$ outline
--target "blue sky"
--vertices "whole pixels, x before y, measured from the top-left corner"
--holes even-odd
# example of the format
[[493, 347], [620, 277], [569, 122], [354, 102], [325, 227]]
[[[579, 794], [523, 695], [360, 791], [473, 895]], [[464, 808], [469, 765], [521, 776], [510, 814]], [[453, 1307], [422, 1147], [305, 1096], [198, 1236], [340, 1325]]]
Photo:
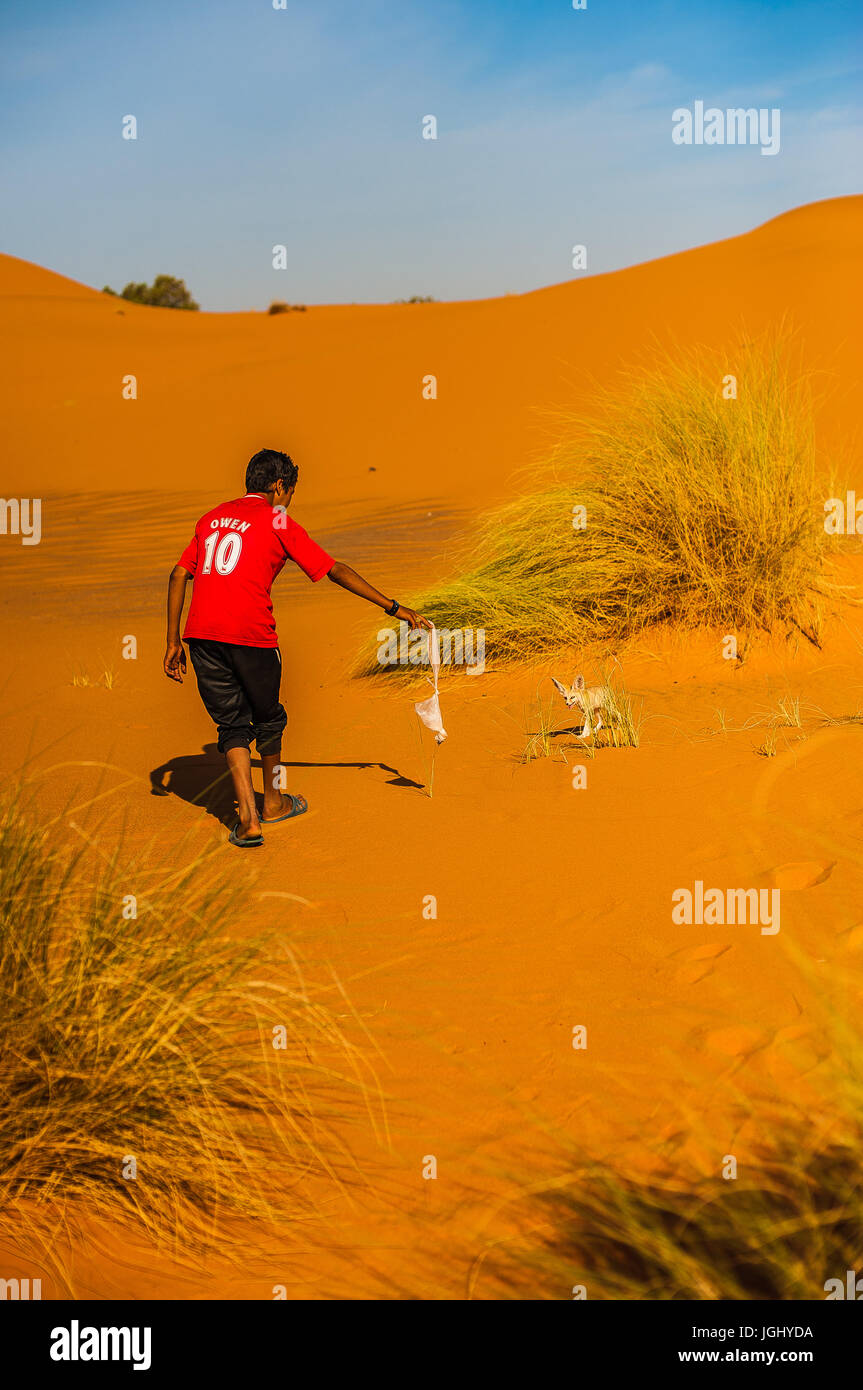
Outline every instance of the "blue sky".
[[[856, 1], [589, 0], [585, 12], [562, 0], [293, 0], [278, 12], [270, 0], [148, 0], [142, 6], [118, 0], [4, 0], [0, 10], [0, 140], [4, 190], [2, 249], [98, 287], [170, 273], [182, 276], [205, 309], [262, 308], [274, 298], [307, 303], [388, 301], [418, 293], [451, 300], [523, 291], [572, 277], [571, 246], [587, 245], [589, 274], [610, 270], [744, 231], [803, 202], [860, 191], [863, 138], [860, 86], [863, 9]], [[781, 151], [771, 158], [752, 147], [676, 146], [671, 139], [671, 111], [699, 99], [714, 106], [780, 107]], [[138, 119], [138, 141], [121, 139], [121, 121], [129, 113]], [[438, 121], [438, 140], [421, 139], [421, 119], [431, 113]], [[271, 247], [287, 245], [288, 270], [272, 269]]]

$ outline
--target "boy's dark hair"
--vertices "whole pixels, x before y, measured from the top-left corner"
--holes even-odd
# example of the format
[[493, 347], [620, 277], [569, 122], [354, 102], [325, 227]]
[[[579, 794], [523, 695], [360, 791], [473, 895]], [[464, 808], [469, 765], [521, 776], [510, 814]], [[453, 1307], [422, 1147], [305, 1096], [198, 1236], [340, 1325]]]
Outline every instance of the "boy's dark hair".
[[298, 476], [298, 467], [287, 454], [273, 449], [261, 449], [251, 459], [247, 467], [245, 478], [246, 492], [266, 492], [273, 488], [277, 480], [281, 479], [286, 489], [296, 484]]

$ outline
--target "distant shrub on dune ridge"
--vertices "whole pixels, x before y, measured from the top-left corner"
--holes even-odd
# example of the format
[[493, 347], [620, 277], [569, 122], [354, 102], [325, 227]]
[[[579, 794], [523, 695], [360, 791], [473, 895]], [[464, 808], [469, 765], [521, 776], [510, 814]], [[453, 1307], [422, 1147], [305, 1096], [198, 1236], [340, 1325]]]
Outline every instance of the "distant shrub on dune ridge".
[[[182, 279], [166, 275], [157, 275], [151, 287], [144, 283], [129, 282], [118, 296], [128, 301], [154, 307], [164, 307], [186, 310], [199, 310], [199, 304], [193, 300]], [[104, 293], [115, 296], [117, 292], [107, 285], [102, 288]]]
[[[238, 1218], [288, 1226], [315, 1213], [311, 1192], [355, 1172], [331, 1125], [366, 1099], [361, 1062], [330, 1011], [316, 1001], [280, 931], [274, 938], [236, 940], [243, 888], [219, 883], [211, 867], [195, 860], [179, 873], [138, 873], [114, 860], [93, 881], [91, 861], [49, 848], [44, 834], [12, 807], [0, 808], [0, 1238], [41, 1262], [63, 1283], [64, 1271], [52, 1256], [57, 1232], [73, 1232], [80, 1216], [127, 1226], [182, 1256], [212, 1249], [230, 1250], [223, 1222]], [[137, 919], [123, 918], [124, 894], [138, 892]]]
[[[546, 470], [533, 472], [533, 489], [488, 515], [462, 556], [458, 574], [416, 598], [416, 606], [442, 628], [482, 627], [494, 661], [526, 660], [598, 639], [623, 639], [661, 622], [692, 628], [706, 624], [739, 634], [784, 625], [819, 643], [825, 597], [832, 591], [825, 572], [828, 540], [823, 523], [823, 488], [817, 487], [812, 402], [807, 380], [791, 370], [788, 339], [777, 337], [717, 356], [661, 357], [648, 371], [630, 374], [621, 390], [598, 391], [591, 417], [563, 416], [564, 439]], [[725, 399], [722, 382], [732, 371], [737, 382], [737, 399]], [[372, 659], [363, 669], [380, 669]]]

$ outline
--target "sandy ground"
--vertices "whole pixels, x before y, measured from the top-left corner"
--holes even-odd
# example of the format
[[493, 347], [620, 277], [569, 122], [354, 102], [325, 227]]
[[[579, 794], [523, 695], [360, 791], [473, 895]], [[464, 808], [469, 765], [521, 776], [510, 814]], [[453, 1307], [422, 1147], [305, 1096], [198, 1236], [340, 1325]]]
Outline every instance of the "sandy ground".
[[[862, 724], [824, 725], [863, 708], [863, 621], [849, 608], [832, 621], [822, 651], [775, 639], [739, 668], [722, 659], [719, 638], [656, 636], [618, 652], [626, 682], [644, 709], [642, 748], [598, 753], [582, 790], [572, 788], [573, 740], [561, 738], [567, 760], [520, 763], [538, 690], [550, 697], [549, 674], [571, 676], [572, 654], [541, 668], [443, 677], [448, 743], [438, 752], [431, 799], [407, 686], [347, 679], [349, 665], [380, 624], [335, 587], [285, 572], [275, 590], [290, 722], [284, 750], [292, 787], [309, 797], [309, 816], [270, 831], [253, 868], [225, 843], [225, 797], [201, 795], [221, 770], [193, 679], [179, 689], [162, 676], [164, 580], [200, 512], [237, 492], [245, 458], [264, 442], [289, 447], [302, 466], [295, 513], [326, 545], [405, 600], [440, 569], [474, 510], [512, 489], [511, 471], [538, 450], [549, 427], [536, 410], [589, 396], [588, 374], [605, 381], [651, 341], [731, 341], [743, 318], [754, 330], [786, 314], [800, 330], [808, 362], [831, 376], [819, 424], [826, 460], [854, 434], [862, 349], [853, 321], [863, 198], [802, 208], [744, 237], [606, 277], [496, 301], [452, 305], [312, 308], [304, 315], [184, 315], [124, 306], [23, 262], [0, 260], [4, 320], [13, 327], [2, 376], [11, 398], [4, 493], [45, 498], [40, 546], [0, 536], [5, 664], [3, 774], [20, 773], [46, 816], [64, 809], [57, 833], [90, 836], [94, 858], [121, 840], [134, 874], [208, 847], [250, 881], [248, 926], [283, 925], [324, 995], [337, 976], [353, 1007], [344, 1017], [378, 1074], [386, 1109], [344, 1124], [366, 1182], [326, 1196], [328, 1221], [288, 1250], [248, 1235], [249, 1259], [191, 1272], [113, 1232], [88, 1228], [71, 1261], [80, 1296], [268, 1298], [278, 1281], [295, 1297], [464, 1296], [476, 1256], [515, 1227], [512, 1200], [560, 1170], [571, 1143], [639, 1168], [653, 1144], [678, 1132], [682, 1180], [734, 1153], [744, 1163], [752, 1137], [734, 1105], [737, 1085], [793, 1095], [826, 1055], [819, 1007], [838, 997], [863, 948], [863, 795], [860, 790]], [[782, 889], [781, 930], [673, 925], [670, 894], [701, 879], [710, 887], [771, 886]], [[776, 758], [757, 756], [769, 717], [783, 695], [801, 697], [805, 727], [780, 732]], [[120, 401], [124, 373], [139, 375], [140, 400]], [[420, 378], [439, 374], [439, 400], [421, 401]], [[843, 562], [849, 583], [863, 580], [863, 556]], [[120, 656], [125, 635], [137, 637], [137, 660]], [[576, 1026], [588, 1028], [587, 1050], [571, 1046]], [[421, 1176], [428, 1155], [437, 1158], [437, 1179]], [[428, 894], [437, 898], [437, 918], [422, 915]], [[36, 353], [51, 341], [53, 370]]]

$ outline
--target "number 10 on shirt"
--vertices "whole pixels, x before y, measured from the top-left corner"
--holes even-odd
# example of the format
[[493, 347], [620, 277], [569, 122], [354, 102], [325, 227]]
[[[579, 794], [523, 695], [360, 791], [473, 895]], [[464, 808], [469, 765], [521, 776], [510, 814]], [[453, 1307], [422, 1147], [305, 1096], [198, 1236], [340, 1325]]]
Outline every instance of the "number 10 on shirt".
[[221, 575], [229, 575], [237, 565], [242, 548], [243, 539], [242, 534], [231, 532], [219, 538], [218, 532], [212, 531], [206, 537], [204, 544], [204, 562], [202, 566], [202, 574], [208, 574], [212, 571], [214, 560], [216, 572]]

